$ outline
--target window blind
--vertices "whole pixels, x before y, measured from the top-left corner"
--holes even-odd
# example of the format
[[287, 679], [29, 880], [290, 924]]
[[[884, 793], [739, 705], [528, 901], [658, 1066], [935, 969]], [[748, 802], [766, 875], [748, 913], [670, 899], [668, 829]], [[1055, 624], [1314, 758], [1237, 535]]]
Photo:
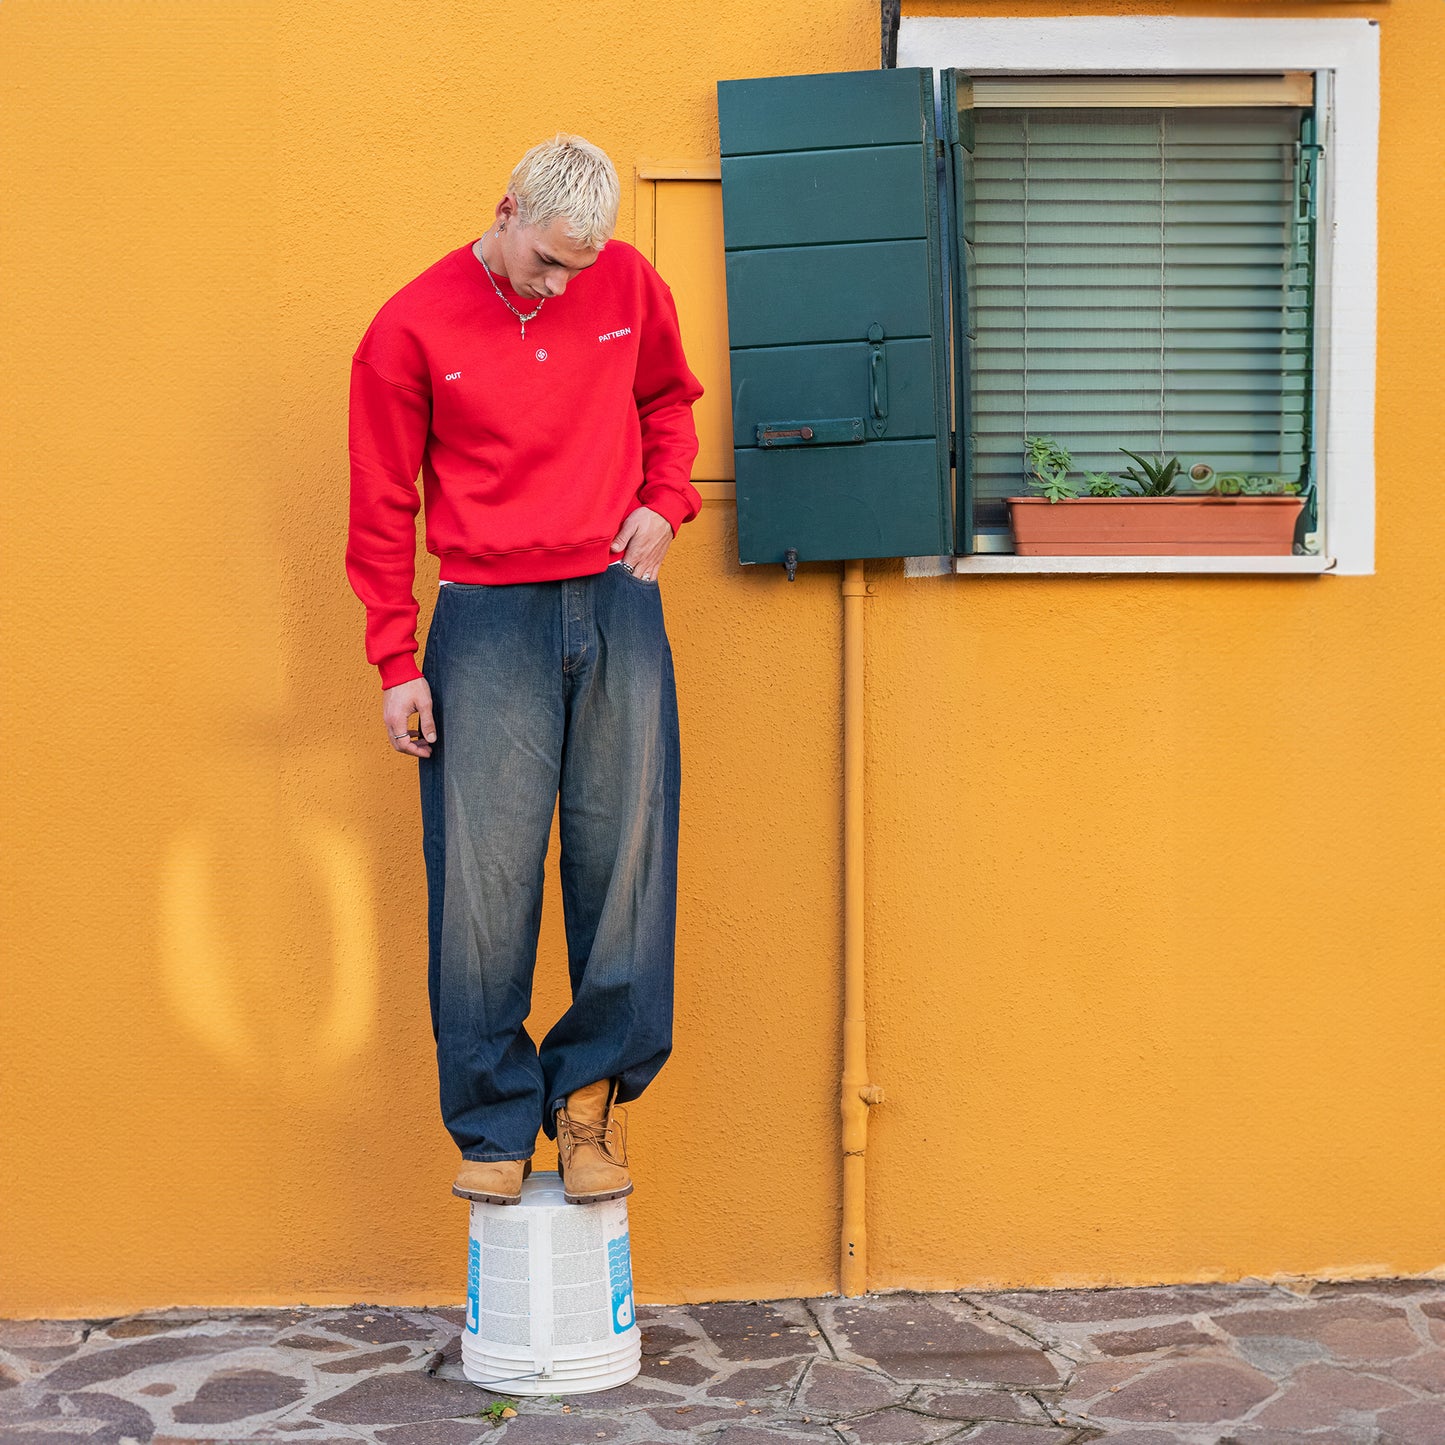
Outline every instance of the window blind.
[[1308, 227], [1300, 225], [1302, 107], [1237, 108], [986, 108], [975, 111], [970, 273], [973, 313], [970, 437], [976, 526], [983, 532], [1007, 531], [1005, 497], [1024, 494], [1023, 442], [1026, 435], [1050, 435], [1073, 452], [1078, 469], [1118, 473], [1127, 462], [1118, 449], [1179, 455], [1185, 466], [1203, 460], [1219, 471], [1267, 472], [1308, 479], [1312, 259]]

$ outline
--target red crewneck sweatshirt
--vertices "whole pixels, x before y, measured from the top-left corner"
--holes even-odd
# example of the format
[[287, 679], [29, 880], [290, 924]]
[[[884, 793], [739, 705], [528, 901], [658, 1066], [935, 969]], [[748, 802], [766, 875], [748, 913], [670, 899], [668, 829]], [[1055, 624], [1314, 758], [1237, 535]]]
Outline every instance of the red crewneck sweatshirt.
[[[367, 608], [366, 652], [387, 688], [418, 677], [414, 569], [418, 470], [422, 476], [427, 549], [439, 557], [442, 580], [496, 584], [555, 580], [601, 573], [613, 559], [610, 543], [628, 513], [644, 505], [664, 515], [675, 532], [700, 509], [700, 496], [688, 479], [698, 446], [691, 409], [703, 390], [685, 362], [672, 293], [643, 255], [626, 243], [612, 239], [559, 297], [549, 298], [525, 330], [499, 298], [469, 243], [451, 252], [392, 297], [375, 317], [353, 357], [350, 399], [350, 523], [346, 562], [350, 584]], [[524, 315], [536, 308], [497, 276], [502, 295]]]

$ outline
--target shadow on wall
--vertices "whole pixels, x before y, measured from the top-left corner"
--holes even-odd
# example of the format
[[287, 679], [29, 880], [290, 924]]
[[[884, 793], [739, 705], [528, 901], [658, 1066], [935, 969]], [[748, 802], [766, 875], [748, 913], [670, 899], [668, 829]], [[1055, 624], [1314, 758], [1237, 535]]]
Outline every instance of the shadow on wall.
[[302, 896], [314, 943], [322, 942], [330, 954], [314, 972], [319, 994], [299, 1012], [277, 1008], [276, 991], [295, 966], [298, 940], [282, 936], [277, 917], [265, 904], [276, 896], [272, 889], [245, 886], [251, 905], [241, 912], [223, 902], [238, 882], [230, 844], [216, 824], [196, 824], [175, 837], [160, 869], [160, 964], [166, 997], [192, 1038], [236, 1069], [261, 1059], [306, 1055], [324, 1071], [344, 1068], [365, 1051], [373, 1035], [377, 1007], [379, 956], [370, 863], [360, 844], [334, 823], [299, 818], [252, 863], [286, 874], [285, 886]]

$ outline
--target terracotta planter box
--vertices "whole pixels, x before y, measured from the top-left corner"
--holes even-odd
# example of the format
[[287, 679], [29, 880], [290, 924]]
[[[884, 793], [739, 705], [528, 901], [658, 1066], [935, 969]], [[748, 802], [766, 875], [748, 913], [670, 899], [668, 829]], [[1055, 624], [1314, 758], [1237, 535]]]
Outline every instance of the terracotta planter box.
[[1290, 555], [1303, 500], [1294, 496], [1185, 496], [1152, 498], [1080, 498], [1052, 503], [1041, 497], [1007, 498], [1018, 556], [1159, 556], [1200, 555], [1223, 556]]

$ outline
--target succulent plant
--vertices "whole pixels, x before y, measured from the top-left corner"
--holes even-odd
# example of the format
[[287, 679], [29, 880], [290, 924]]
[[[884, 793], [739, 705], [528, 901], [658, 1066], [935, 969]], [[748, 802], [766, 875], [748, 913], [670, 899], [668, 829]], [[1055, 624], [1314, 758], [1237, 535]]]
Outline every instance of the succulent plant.
[[[1186, 490], [1197, 494], [1223, 496], [1299, 495], [1302, 484], [1283, 475], [1257, 472], [1217, 471], [1207, 462], [1195, 462], [1185, 470], [1177, 456], [1143, 456], [1124, 447], [1119, 450], [1135, 464], [1127, 467], [1121, 477], [1093, 470], [1084, 473], [1081, 482], [1069, 476], [1075, 462], [1069, 450], [1050, 437], [1031, 436], [1024, 438], [1028, 484], [1052, 503], [1079, 497], [1164, 497], [1176, 495], [1176, 483], [1187, 482]], [[1132, 483], [1133, 490], [1125, 491], [1125, 482]]]
[[1215, 478], [1212, 490], [1220, 496], [1236, 496], [1297, 495], [1300, 491], [1300, 483], [1278, 474], [1236, 472], [1220, 472]]
[[1073, 465], [1073, 458], [1070, 452], [1051, 438], [1031, 436], [1025, 439], [1025, 459], [1030, 472], [1029, 485], [1041, 491], [1047, 500], [1052, 503], [1078, 497], [1078, 484], [1070, 480], [1068, 475]]

